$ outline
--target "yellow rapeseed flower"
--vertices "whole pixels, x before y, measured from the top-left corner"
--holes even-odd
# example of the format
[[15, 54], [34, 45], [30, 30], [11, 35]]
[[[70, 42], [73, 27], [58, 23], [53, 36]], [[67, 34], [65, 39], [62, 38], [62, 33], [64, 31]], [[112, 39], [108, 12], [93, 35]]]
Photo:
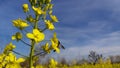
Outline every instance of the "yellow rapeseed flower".
[[5, 57], [5, 60], [11, 62], [20, 63], [25, 61], [26, 60], [22, 58], [18, 58], [18, 60], [15, 55], [11, 52]]
[[24, 62], [26, 60], [23, 58], [19, 58], [15, 61], [18, 63]]
[[16, 59], [15, 55], [11, 52], [7, 55], [9, 56], [6, 56], [5, 60], [8, 61], [12, 62], [16, 61]]
[[60, 53], [60, 49], [58, 48], [58, 44], [57, 44], [51, 39], [52, 46], [53, 50], [54, 50], [58, 53]]
[[8, 52], [6, 51], [11, 51], [15, 48], [17, 47], [11, 43], [10, 43], [7, 45], [6, 46], [4, 50], [4, 53]]
[[58, 46], [59, 46], [58, 43], [59, 41], [55, 32], [53, 35], [53, 39], [52, 37], [51, 40], [53, 50], [54, 50], [58, 53], [60, 53], [60, 50]]
[[29, 15], [26, 20], [31, 23], [34, 23], [35, 21], [35, 19], [30, 15]]
[[43, 11], [47, 11], [49, 7], [49, 4], [47, 4], [43, 10]]
[[40, 7], [36, 7], [32, 6], [32, 8], [37, 15], [39, 15], [43, 13], [43, 12]]
[[50, 43], [47, 43], [42, 47], [45, 52], [50, 53], [49, 44]]
[[56, 61], [52, 58], [51, 57], [50, 63], [54, 65], [57, 65], [58, 64], [57, 61]]
[[45, 68], [45, 67], [39, 64], [38, 65], [37, 64], [35, 68]]
[[1, 62], [5, 59], [3, 59], [5, 56], [6, 55], [2, 53], [1, 55], [0, 53], [0, 63], [3, 63]]
[[6, 68], [21, 68], [20, 64], [18, 64], [25, 61], [26, 60], [22, 58], [18, 58], [18, 60], [15, 55], [11, 52], [5, 57], [5, 61], [10, 62], [6, 64]]
[[29, 10], [28, 4], [23, 4], [23, 10], [24, 12], [28, 12]]
[[47, 4], [51, 2], [51, 0], [46, 0], [46, 2]]
[[21, 38], [22, 40], [22, 34], [19, 32], [18, 32], [14, 35], [12, 35], [12, 40], [17, 40], [18, 42]]
[[52, 22], [58, 22], [58, 20], [56, 16], [54, 15], [50, 15], [50, 16], [52, 20]]
[[49, 4], [49, 9], [51, 9], [52, 11], [53, 5], [54, 4]]
[[58, 44], [58, 40], [59, 41], [57, 37], [57, 34], [54, 32], [52, 39], [56, 44]]
[[46, 27], [50, 30], [54, 30], [55, 28], [53, 24], [53, 23], [48, 20], [45, 20]]
[[30, 26], [26, 23], [27, 22], [23, 20], [19, 18], [20, 19], [17, 19], [12, 21], [14, 26], [20, 29], [20, 30], [25, 29], [23, 28]]
[[10, 63], [6, 64], [5, 68], [21, 68], [20, 64], [16, 63]]
[[50, 60], [50, 63], [49, 68], [56, 68], [56, 67], [58, 63], [59, 62], [55, 61], [52, 57]]
[[29, 39], [34, 39], [36, 41], [34, 42], [38, 42], [37, 43], [42, 41], [42, 39], [43, 41], [45, 37], [44, 33], [41, 32], [37, 29], [33, 29], [33, 33], [27, 33], [26, 37], [27, 36]]

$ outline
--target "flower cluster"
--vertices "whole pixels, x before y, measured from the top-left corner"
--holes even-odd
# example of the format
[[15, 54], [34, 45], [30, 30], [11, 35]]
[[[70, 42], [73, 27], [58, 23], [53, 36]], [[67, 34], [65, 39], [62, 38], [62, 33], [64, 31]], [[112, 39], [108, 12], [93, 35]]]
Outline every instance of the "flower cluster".
[[47, 52], [47, 53], [51, 53], [49, 52], [53, 50], [56, 51], [58, 53], [60, 53], [59, 45], [59, 41], [57, 37], [56, 33], [54, 33], [52, 38], [50, 39], [51, 43], [51, 47], [49, 44], [50, 43], [46, 43], [43, 47], [43, 50]]
[[13, 50], [13, 49], [17, 47], [11, 43], [10, 43], [7, 45], [6, 46], [4, 49], [3, 53], [8, 53], [8, 52]]
[[55, 61], [56, 60], [52, 58], [50, 59], [49, 68], [56, 68], [58, 63], [59, 62]]
[[20, 63], [25, 61], [25, 59], [23, 58], [19, 58], [17, 59], [15, 55], [14, 55], [12, 51], [15, 47], [16, 46], [11, 43], [10, 43], [7, 45], [6, 46], [2, 54], [0, 54], [0, 68], [21, 68]]

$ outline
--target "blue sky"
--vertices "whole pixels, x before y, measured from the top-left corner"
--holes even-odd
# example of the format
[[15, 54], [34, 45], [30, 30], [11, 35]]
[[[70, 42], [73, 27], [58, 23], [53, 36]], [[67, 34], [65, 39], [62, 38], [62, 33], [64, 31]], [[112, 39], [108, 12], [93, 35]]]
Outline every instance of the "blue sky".
[[[58, 37], [62, 43], [66, 48], [66, 50], [62, 50], [60, 54], [62, 56], [64, 56], [68, 58], [71, 57], [75, 57], [88, 55], [89, 51], [93, 50], [97, 52], [106, 56], [113, 55], [119, 55], [120, 53], [120, 0], [53, 0], [54, 6], [53, 12], [58, 18], [60, 22], [56, 24], [56, 30], [58, 34]], [[0, 47], [2, 47], [11, 41], [10, 37], [16, 30], [12, 25], [11, 21], [20, 17], [24, 17], [24, 14], [21, 7], [23, 3], [28, 3], [28, 1], [26, 0], [13, 0], [7, 1], [9, 0], [3, 0], [5, 1], [0, 0], [1, 1], [0, 4], [0, 45], [1, 43]], [[19, 51], [25, 52], [28, 48], [20, 45], [22, 45], [20, 42], [16, 50]], [[54, 54], [57, 55], [59, 54]]]

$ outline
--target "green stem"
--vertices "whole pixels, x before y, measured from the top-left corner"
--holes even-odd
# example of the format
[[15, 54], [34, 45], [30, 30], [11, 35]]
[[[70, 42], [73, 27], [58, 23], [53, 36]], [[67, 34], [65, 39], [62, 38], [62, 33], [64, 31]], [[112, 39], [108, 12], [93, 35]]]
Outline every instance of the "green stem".
[[41, 31], [44, 32], [47, 28], [46, 27]]
[[34, 19], [36, 19], [34, 28], [36, 28], [34, 29], [38, 28], [38, 25], [39, 15], [36, 15], [36, 18]]
[[12, 52], [16, 53], [16, 54], [24, 57], [28, 57], [26, 56], [21, 54], [13, 50]]
[[20, 41], [28, 46], [30, 46], [30, 47], [32, 46], [21, 39], [20, 40]]
[[32, 68], [33, 64], [33, 59], [34, 51], [35, 41], [33, 39], [31, 43], [32, 44], [30, 52], [30, 56], [29, 54], [30, 58], [29, 60], [30, 68]]
[[[34, 51], [35, 47], [35, 42], [36, 44], [35, 40], [30, 40], [32, 41], [31, 44], [31, 48], [29, 58], [30, 56], [29, 61], [29, 63], [30, 67], [28, 68], [32, 68], [33, 64]], [[36, 14], [35, 12], [36, 18], [35, 17], [36, 21], [33, 23], [35, 23], [33, 27], [33, 29], [37, 29], [38, 27], [38, 22], [40, 15], [36, 15]], [[29, 0], [31, 4], [32, 6], [32, 2]]]
[[32, 57], [34, 57], [40, 55], [41, 56], [47, 54], [46, 52], [41, 52], [36, 54]]

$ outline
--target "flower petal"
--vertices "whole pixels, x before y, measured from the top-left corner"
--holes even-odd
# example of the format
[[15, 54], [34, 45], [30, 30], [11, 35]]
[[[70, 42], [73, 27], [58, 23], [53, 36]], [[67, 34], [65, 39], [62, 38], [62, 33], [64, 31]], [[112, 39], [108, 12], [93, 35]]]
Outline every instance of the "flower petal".
[[59, 48], [55, 48], [56, 52], [59, 53], [60, 53], [60, 49]]
[[18, 58], [16, 62], [20, 63], [25, 61], [26, 60], [22, 58]]
[[16, 36], [14, 34], [12, 37], [12, 40], [15, 40], [16, 38]]
[[55, 28], [53, 24], [53, 23], [48, 20], [45, 20], [46, 26], [49, 30], [54, 30]]
[[31, 33], [27, 33], [27, 35], [26, 36], [31, 39], [34, 39], [34, 35]]
[[40, 33], [38, 29], [33, 29], [33, 33], [34, 35], [38, 35]]

